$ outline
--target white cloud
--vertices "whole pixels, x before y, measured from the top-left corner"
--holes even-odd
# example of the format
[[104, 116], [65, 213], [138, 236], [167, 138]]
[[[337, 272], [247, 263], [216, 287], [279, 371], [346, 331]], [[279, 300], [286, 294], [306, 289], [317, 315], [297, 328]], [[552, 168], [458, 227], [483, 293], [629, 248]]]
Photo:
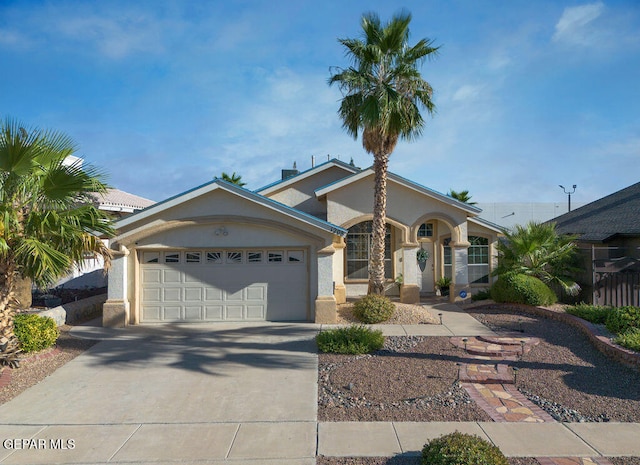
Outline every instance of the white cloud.
[[473, 100], [477, 98], [481, 95], [482, 90], [482, 86], [477, 86], [465, 84], [458, 88], [452, 97], [453, 101], [459, 101], [457, 102]]
[[565, 8], [562, 15], [555, 26], [555, 32], [553, 36], [554, 41], [577, 45], [585, 45], [591, 42], [593, 35], [591, 30], [591, 23], [603, 14], [604, 8], [603, 2], [597, 2], [574, 7], [569, 7]]

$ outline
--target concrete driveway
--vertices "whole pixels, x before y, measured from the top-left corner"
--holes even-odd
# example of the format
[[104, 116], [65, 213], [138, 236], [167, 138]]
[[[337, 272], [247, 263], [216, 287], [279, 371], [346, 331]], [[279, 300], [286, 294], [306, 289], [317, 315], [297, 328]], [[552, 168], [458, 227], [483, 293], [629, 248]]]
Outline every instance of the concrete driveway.
[[0, 407], [0, 464], [48, 463], [152, 463], [173, 462], [314, 464], [316, 448], [317, 362], [313, 338], [318, 330], [315, 325], [295, 324], [260, 324], [172, 325], [137, 327], [106, 333], [108, 338], [67, 364], [41, 383]]

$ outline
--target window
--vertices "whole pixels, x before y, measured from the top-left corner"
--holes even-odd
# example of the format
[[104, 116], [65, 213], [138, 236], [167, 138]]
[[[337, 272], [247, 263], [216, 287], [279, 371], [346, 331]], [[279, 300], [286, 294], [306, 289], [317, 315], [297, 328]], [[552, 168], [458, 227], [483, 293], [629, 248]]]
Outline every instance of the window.
[[180, 254], [177, 252], [173, 253], [165, 253], [165, 263], [179, 263], [180, 261]]
[[144, 252], [143, 255], [143, 263], [158, 263], [160, 254], [159, 252]]
[[468, 270], [469, 282], [472, 284], [489, 284], [489, 252], [488, 239], [478, 236], [469, 236], [468, 240], [471, 244], [468, 250]]
[[282, 251], [269, 251], [268, 254], [268, 262], [283, 262], [283, 257], [284, 255]]
[[200, 263], [201, 257], [201, 253], [199, 252], [187, 252], [186, 255], [186, 263]]
[[424, 223], [419, 227], [418, 234], [418, 238], [433, 237], [434, 227], [433, 228], [433, 223]]
[[262, 255], [263, 255], [261, 251], [256, 251], [258, 252], [248, 252], [247, 255], [247, 261], [250, 263], [257, 263], [262, 262]]
[[452, 279], [452, 250], [450, 244], [452, 238], [444, 239], [443, 244], [444, 247], [443, 254], [444, 276], [448, 278]]
[[242, 263], [242, 257], [243, 255], [241, 251], [228, 251], [230, 252], [226, 252], [226, 263], [236, 264], [241, 263]]
[[220, 252], [207, 252], [206, 255], [206, 259], [207, 263], [212, 264], [221, 264], [222, 262], [222, 253]]
[[[349, 229], [346, 239], [346, 269], [347, 279], [369, 279], [368, 271], [369, 258], [372, 242], [372, 221], [367, 221], [356, 225]], [[387, 223], [386, 227], [385, 244], [385, 277], [389, 279], [393, 276], [393, 266], [391, 258], [391, 227]]]
[[291, 263], [300, 263], [304, 261], [304, 252], [301, 250], [292, 250], [287, 252], [287, 261]]

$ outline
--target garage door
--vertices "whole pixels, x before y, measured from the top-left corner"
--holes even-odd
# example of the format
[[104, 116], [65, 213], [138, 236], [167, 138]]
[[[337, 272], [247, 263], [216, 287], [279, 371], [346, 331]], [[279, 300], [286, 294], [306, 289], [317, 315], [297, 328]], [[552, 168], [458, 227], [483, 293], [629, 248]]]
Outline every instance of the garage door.
[[237, 249], [233, 250], [147, 251], [141, 253], [141, 283], [142, 287], [140, 322], [194, 321], [273, 321], [306, 320], [308, 303], [308, 277], [306, 251], [301, 249], [276, 249], [272, 250]]

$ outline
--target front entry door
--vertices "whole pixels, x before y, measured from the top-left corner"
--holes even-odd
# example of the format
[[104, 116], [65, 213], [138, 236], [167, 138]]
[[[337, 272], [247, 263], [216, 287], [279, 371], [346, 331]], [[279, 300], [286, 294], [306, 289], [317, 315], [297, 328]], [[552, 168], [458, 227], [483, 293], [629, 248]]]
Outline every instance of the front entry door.
[[420, 268], [420, 264], [418, 262], [418, 271], [421, 278], [421, 292], [426, 293], [430, 293], [435, 292], [434, 279], [434, 246], [433, 242], [422, 242], [421, 247], [429, 253], [429, 257], [424, 266], [423, 272]]

